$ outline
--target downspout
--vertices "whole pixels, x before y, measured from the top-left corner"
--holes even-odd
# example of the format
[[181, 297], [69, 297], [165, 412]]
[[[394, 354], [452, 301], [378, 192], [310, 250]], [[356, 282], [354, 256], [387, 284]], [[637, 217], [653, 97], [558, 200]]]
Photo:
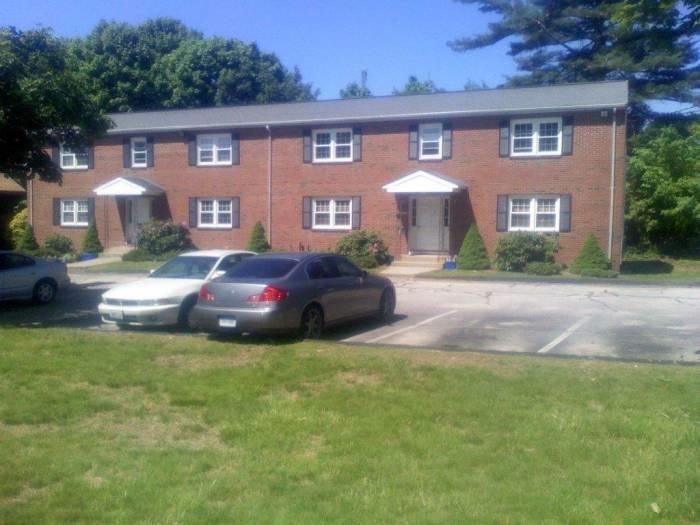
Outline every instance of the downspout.
[[272, 247], [272, 174], [272, 131], [270, 126], [266, 124], [265, 128], [268, 133], [268, 171], [267, 175], [268, 191], [267, 214], [267, 228], [268, 244]]
[[607, 256], [612, 260], [613, 231], [614, 223], [615, 202], [616, 176], [616, 130], [617, 126], [616, 119], [616, 108], [612, 108], [612, 142], [611, 164], [610, 187], [609, 225], [609, 230]]

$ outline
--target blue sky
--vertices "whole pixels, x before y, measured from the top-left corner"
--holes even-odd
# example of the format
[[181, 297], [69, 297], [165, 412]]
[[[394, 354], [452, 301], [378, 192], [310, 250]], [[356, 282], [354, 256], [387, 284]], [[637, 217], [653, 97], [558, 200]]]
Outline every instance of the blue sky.
[[483, 50], [461, 53], [454, 52], [447, 45], [448, 40], [485, 31], [490, 18], [472, 5], [465, 5], [452, 0], [183, 0], [3, 0], [0, 10], [0, 26], [11, 25], [24, 30], [50, 26], [59, 37], [81, 37], [87, 35], [101, 19], [124, 22], [136, 25], [148, 19], [163, 16], [173, 17], [208, 36], [236, 38], [246, 42], [256, 42], [263, 51], [275, 53], [287, 68], [298, 66], [305, 80], [320, 90], [320, 99], [338, 98], [339, 90], [352, 81], [359, 82], [363, 69], [368, 73], [368, 86], [374, 95], [389, 95], [394, 88], [402, 88], [411, 74], [422, 80], [430, 79], [439, 87], [449, 90], [461, 90], [468, 81], [495, 87], [516, 70], [504, 43]]

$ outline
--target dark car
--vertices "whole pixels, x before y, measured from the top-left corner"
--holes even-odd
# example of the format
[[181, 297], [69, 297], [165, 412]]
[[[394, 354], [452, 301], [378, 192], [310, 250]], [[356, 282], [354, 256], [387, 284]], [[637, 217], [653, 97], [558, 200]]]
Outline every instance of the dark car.
[[0, 300], [32, 300], [39, 304], [46, 304], [52, 302], [58, 290], [67, 287], [70, 282], [65, 262], [56, 260], [44, 259], [26, 254], [10, 251], [0, 251]]
[[245, 260], [222, 276], [203, 285], [191, 317], [193, 326], [208, 332], [293, 332], [305, 338], [319, 338], [326, 326], [372, 316], [388, 322], [393, 318], [396, 303], [394, 286], [389, 279], [368, 273], [358, 267], [345, 257], [333, 254], [304, 252], [300, 253], [282, 253], [258, 255]]

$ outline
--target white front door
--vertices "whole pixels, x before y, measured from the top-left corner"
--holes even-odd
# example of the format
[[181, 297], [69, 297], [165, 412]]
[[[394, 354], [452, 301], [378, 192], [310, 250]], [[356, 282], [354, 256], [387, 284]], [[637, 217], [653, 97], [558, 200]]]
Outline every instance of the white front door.
[[449, 199], [443, 196], [435, 195], [426, 195], [424, 196], [411, 196], [410, 201], [409, 234], [409, 251], [414, 252], [443, 252], [449, 249]]
[[127, 243], [131, 245], [137, 245], [139, 230], [140, 225], [151, 220], [151, 199], [142, 197], [126, 198], [126, 231]]

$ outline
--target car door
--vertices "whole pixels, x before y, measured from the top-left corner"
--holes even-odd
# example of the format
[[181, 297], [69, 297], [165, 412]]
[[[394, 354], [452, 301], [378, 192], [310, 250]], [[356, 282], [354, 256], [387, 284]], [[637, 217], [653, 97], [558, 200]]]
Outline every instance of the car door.
[[370, 285], [370, 280], [366, 278], [366, 273], [356, 266], [346, 258], [334, 256], [336, 267], [340, 276], [344, 281], [346, 300], [348, 304], [352, 305], [352, 315], [358, 317], [372, 313], [377, 310], [380, 298], [381, 290]]
[[314, 297], [322, 304], [324, 311], [324, 318], [327, 323], [333, 323], [347, 316], [351, 306], [347, 304], [347, 296], [346, 284], [340, 279], [335, 265], [331, 257], [321, 256], [313, 259], [307, 263], [306, 272]]
[[36, 262], [32, 259], [23, 255], [14, 253], [0, 254], [0, 295], [4, 298], [26, 298], [32, 296], [33, 288], [37, 278]]

